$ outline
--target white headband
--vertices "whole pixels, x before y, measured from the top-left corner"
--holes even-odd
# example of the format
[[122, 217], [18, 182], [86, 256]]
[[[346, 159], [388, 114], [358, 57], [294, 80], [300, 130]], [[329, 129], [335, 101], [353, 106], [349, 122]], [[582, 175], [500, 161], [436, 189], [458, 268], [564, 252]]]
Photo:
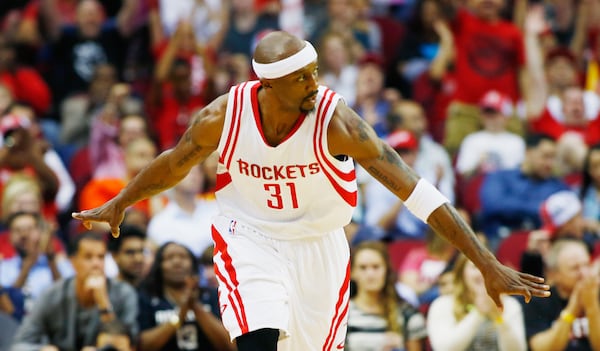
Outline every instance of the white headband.
[[264, 64], [262, 63], [257, 63], [253, 58], [252, 63], [253, 69], [259, 78], [273, 79], [282, 77], [298, 70], [313, 62], [317, 59], [317, 53], [312, 44], [305, 40], [305, 45], [303, 49], [288, 57], [278, 61]]

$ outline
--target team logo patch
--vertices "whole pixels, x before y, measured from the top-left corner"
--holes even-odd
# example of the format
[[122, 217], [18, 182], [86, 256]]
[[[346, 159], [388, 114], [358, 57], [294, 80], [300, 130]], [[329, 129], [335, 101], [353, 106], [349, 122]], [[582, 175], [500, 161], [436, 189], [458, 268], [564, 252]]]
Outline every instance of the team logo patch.
[[235, 235], [236, 228], [237, 222], [238, 221], [232, 220], [231, 220], [229, 224], [229, 226], [228, 230], [230, 235]]

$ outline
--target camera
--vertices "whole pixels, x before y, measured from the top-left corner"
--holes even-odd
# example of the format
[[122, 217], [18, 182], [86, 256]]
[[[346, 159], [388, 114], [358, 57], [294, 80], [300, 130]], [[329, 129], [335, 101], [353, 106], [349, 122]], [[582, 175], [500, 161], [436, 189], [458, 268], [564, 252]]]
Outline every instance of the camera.
[[25, 129], [29, 128], [31, 124], [30, 120], [23, 116], [14, 114], [8, 114], [0, 118], [0, 132], [2, 135], [2, 144], [8, 148], [11, 148], [17, 145], [22, 136], [18, 132]]
[[7, 148], [11, 148], [15, 146], [17, 143], [17, 139], [15, 135], [14, 135], [17, 130], [18, 129], [11, 129], [13, 130], [6, 131], [4, 134], [4, 138], [3, 143]]

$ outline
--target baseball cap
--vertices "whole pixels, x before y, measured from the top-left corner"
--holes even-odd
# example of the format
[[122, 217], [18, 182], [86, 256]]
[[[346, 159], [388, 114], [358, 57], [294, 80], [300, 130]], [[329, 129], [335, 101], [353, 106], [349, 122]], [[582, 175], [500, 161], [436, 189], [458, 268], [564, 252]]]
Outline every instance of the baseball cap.
[[495, 112], [499, 112], [506, 116], [511, 116], [512, 112], [511, 100], [507, 96], [496, 90], [490, 90], [485, 93], [479, 102], [479, 107], [483, 110], [490, 110]]
[[375, 53], [367, 53], [361, 57], [357, 62], [358, 66], [362, 66], [368, 64], [373, 64], [381, 68], [384, 67], [385, 63], [384, 59], [382, 56]]
[[386, 140], [391, 147], [396, 150], [400, 149], [405, 150], [414, 150], [418, 149], [418, 141], [414, 135], [410, 131], [406, 130], [398, 130], [393, 132], [388, 136]]
[[574, 192], [565, 190], [557, 192], [549, 196], [541, 205], [540, 214], [542, 221], [542, 229], [545, 229], [553, 233], [560, 227], [576, 216], [582, 209], [582, 205], [578, 197]]

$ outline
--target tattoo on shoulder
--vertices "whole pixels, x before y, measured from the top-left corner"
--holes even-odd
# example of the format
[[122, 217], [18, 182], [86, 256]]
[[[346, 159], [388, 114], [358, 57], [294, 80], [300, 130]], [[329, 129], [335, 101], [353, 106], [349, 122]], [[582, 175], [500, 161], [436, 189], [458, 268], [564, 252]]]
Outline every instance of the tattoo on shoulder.
[[363, 120], [359, 118], [356, 127], [356, 129], [358, 133], [359, 139], [361, 142], [365, 141], [369, 139], [369, 134], [368, 132], [370, 128], [367, 123]]

